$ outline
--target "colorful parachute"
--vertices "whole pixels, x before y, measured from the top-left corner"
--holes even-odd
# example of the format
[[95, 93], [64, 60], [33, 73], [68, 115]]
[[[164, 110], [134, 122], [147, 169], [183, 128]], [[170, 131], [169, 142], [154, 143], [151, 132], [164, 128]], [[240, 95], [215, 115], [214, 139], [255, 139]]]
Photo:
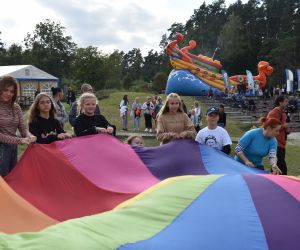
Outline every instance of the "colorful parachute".
[[180, 140], [155, 148], [132, 148], [107, 135], [98, 135], [57, 142], [49, 145], [32, 145], [25, 153], [14, 171], [4, 180], [0, 178], [0, 232], [0, 249], [162, 249], [300, 249], [299, 233], [300, 229], [300, 180], [292, 177], [270, 175], [262, 171], [245, 167], [224, 154], [190, 140]]

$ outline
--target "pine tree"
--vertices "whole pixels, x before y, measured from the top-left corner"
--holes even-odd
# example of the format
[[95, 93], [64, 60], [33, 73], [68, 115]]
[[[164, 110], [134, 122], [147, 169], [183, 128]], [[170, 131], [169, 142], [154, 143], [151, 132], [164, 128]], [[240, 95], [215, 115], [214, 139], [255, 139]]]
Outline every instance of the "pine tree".
[[226, 70], [232, 74], [241, 74], [246, 69], [247, 65], [245, 64], [245, 60], [247, 53], [247, 45], [246, 41], [245, 32], [241, 23], [241, 19], [235, 15], [231, 14], [228, 19], [228, 20], [224, 25], [220, 34], [219, 39], [219, 45], [221, 49], [220, 56], [222, 61], [226, 66]]

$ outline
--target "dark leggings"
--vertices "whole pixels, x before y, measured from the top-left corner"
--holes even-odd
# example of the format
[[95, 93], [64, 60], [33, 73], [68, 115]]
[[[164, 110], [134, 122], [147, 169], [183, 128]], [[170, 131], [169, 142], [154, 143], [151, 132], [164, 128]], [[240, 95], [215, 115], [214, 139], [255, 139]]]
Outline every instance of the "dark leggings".
[[282, 175], [287, 175], [287, 166], [285, 160], [285, 148], [277, 147], [277, 165], [282, 172]]
[[146, 114], [145, 112], [144, 116], [145, 120], [145, 127], [149, 129], [153, 128], [152, 127], [152, 116], [150, 114]]

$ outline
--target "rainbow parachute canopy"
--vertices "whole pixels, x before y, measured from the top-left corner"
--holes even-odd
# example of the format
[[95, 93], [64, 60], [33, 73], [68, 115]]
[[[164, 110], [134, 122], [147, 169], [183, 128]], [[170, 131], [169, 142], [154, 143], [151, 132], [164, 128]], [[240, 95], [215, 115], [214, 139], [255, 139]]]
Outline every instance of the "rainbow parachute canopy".
[[4, 179], [0, 179], [0, 249], [178, 249], [300, 249], [299, 233], [300, 229], [300, 180], [294, 177], [268, 175], [264, 171], [248, 168], [235, 161], [223, 153], [189, 140], [180, 140], [155, 148], [133, 148], [108, 135], [97, 135], [56, 142], [48, 145], [33, 145], [29, 147], [12, 173]]

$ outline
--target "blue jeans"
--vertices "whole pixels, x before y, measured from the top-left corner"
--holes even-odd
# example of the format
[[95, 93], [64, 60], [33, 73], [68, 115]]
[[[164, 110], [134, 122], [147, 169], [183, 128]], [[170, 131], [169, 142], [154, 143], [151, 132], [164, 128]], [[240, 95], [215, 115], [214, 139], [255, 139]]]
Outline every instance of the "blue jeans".
[[138, 116], [134, 118], [134, 129], [135, 129], [139, 130], [140, 128], [140, 117]]
[[10, 172], [11, 172], [17, 162], [17, 145], [13, 144], [6, 144], [0, 143], [0, 175], [4, 177], [5, 176]]

